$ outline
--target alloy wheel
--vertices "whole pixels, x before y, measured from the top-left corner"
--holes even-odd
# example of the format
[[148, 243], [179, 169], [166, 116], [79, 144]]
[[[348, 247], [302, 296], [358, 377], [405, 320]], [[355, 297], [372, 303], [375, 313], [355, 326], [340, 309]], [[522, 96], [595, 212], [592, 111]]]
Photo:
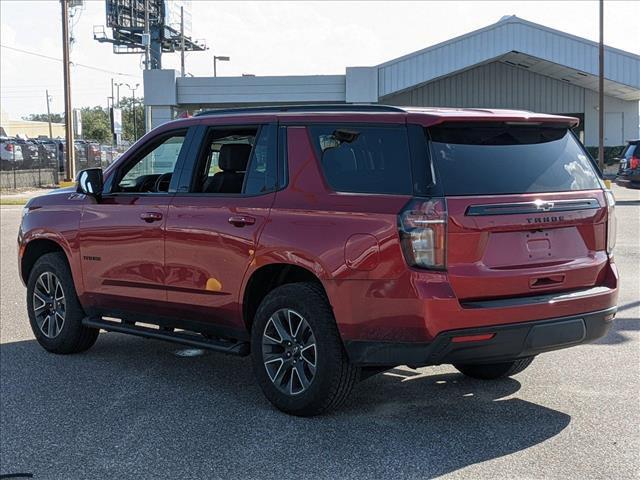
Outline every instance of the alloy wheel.
[[284, 308], [277, 311], [267, 320], [262, 339], [262, 353], [264, 366], [271, 381], [280, 391], [288, 395], [297, 395], [304, 392], [309, 388], [316, 374], [317, 356], [316, 339], [310, 326], [303, 316], [293, 310]]
[[58, 336], [62, 329], [64, 324], [66, 311], [66, 302], [64, 292], [61, 284], [57, 276], [51, 272], [44, 272], [38, 278], [34, 286], [33, 299], [33, 309], [37, 325], [44, 336], [48, 338], [54, 338]]

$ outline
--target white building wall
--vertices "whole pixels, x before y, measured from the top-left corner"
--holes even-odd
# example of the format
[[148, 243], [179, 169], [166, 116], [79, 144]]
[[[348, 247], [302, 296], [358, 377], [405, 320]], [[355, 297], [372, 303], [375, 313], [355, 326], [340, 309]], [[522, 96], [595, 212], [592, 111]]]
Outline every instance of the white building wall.
[[151, 128], [154, 128], [158, 126], [173, 120], [174, 118], [174, 107], [170, 106], [150, 106], [151, 122]]
[[243, 105], [276, 103], [323, 102], [345, 102], [345, 75], [314, 75], [310, 76], [235, 77], [177, 77], [177, 102], [182, 105]]
[[[640, 102], [636, 101], [626, 101], [605, 95], [604, 101], [605, 121], [605, 146], [618, 146], [624, 144], [627, 140], [640, 138]], [[585, 143], [588, 146], [598, 146], [598, 96], [597, 92], [585, 89], [585, 109], [584, 113]]]

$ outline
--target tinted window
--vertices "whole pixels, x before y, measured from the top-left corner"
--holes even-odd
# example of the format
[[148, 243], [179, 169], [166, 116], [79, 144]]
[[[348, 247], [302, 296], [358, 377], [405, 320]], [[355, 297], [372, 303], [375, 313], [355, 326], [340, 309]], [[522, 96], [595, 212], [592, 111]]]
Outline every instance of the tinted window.
[[333, 190], [341, 192], [404, 194], [412, 194], [411, 168], [406, 128], [402, 127], [343, 125], [318, 125], [309, 127], [326, 180]]
[[597, 173], [582, 147], [566, 129], [537, 126], [512, 126], [503, 124], [494, 126], [439, 127], [429, 129], [432, 157], [446, 195], [515, 194], [583, 190], [600, 188]]

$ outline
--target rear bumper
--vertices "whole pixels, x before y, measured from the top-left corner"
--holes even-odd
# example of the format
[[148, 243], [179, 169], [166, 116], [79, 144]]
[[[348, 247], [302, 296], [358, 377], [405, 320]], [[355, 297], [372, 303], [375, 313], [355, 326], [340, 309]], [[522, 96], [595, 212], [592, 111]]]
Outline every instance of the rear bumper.
[[[345, 347], [352, 363], [365, 366], [391, 366], [400, 365], [421, 366], [451, 363], [492, 363], [526, 357], [590, 342], [605, 335], [611, 326], [617, 307], [612, 307], [607, 309], [583, 314], [536, 321], [452, 330], [440, 333], [432, 342], [425, 343], [360, 341], [345, 341]], [[468, 337], [477, 335], [493, 336], [487, 340], [453, 341], [457, 337]]]
[[627, 175], [624, 174], [616, 176], [615, 180], [614, 180], [617, 185], [625, 187], [640, 187], [640, 172], [639, 174]]

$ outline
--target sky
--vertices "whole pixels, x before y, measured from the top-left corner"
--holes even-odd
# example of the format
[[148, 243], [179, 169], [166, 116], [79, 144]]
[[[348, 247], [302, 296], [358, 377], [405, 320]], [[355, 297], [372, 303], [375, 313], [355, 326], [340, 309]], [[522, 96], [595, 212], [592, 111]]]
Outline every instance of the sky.
[[[233, 2], [192, 0], [193, 38], [204, 39], [210, 49], [204, 52], [189, 52], [186, 57], [186, 71], [196, 76], [211, 76], [213, 72], [213, 54], [231, 56], [231, 61], [218, 64], [218, 76], [235, 76], [247, 73], [263, 76], [268, 75], [344, 74], [345, 67], [375, 65], [497, 22], [502, 16], [514, 14], [525, 19], [592, 40], [598, 41], [598, 1], [448, 1], [402, 2], [398, 1], [316, 2]], [[46, 111], [46, 89], [52, 97], [51, 112], [61, 112], [64, 108], [62, 81], [61, 13], [59, 0], [0, 0], [0, 107], [11, 119]], [[111, 92], [111, 78], [119, 83], [142, 84], [141, 55], [114, 55], [110, 45], [93, 40], [94, 26], [105, 25], [105, 0], [84, 0], [84, 6], [76, 10], [72, 20], [72, 95], [74, 107], [105, 105]], [[605, 44], [640, 55], [640, 42], [637, 35], [640, 1], [605, 1]], [[162, 67], [179, 69], [179, 54], [164, 54]], [[123, 85], [120, 96], [130, 96], [130, 90]], [[51, 59], [16, 51], [16, 47]], [[142, 85], [135, 94], [142, 92]]]

